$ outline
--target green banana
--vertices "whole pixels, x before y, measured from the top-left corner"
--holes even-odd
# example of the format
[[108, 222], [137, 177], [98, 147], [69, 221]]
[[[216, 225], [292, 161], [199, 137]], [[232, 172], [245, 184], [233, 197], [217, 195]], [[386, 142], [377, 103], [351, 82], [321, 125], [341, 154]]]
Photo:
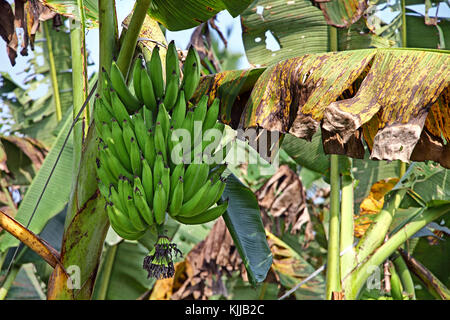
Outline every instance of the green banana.
[[101, 162], [98, 158], [97, 161], [97, 170], [96, 168], [97, 175], [100, 180], [105, 186], [110, 187], [108, 186], [113, 185], [117, 184], [117, 180], [110, 171], [106, 164]]
[[150, 77], [146, 70], [141, 70], [141, 91], [143, 100], [145, 105], [148, 109], [152, 111], [153, 114], [156, 114], [157, 105], [157, 101], [153, 87], [151, 78]]
[[219, 179], [225, 170], [226, 170], [227, 166], [226, 164], [217, 164], [211, 169], [210, 170], [208, 177], [208, 179], [212, 179], [214, 183], [215, 182]]
[[153, 199], [154, 191], [153, 193], [154, 188], [153, 181], [153, 174], [151, 169], [147, 161], [144, 159], [142, 162], [142, 183], [145, 195], [146, 201], [150, 207], [151, 207], [153, 203]]
[[184, 189], [183, 186], [183, 180], [180, 176], [177, 180], [175, 186], [171, 192], [170, 197], [169, 214], [173, 217], [175, 217], [179, 212], [183, 204]]
[[213, 184], [212, 180], [208, 180], [212, 186], [208, 189], [207, 189], [203, 195], [203, 200], [199, 202], [196, 206], [192, 208], [188, 214], [189, 216], [193, 216], [205, 211], [217, 202], [214, 201], [216, 197], [218, 192], [220, 191], [222, 182], [221, 181], [217, 181], [217, 182]]
[[130, 121], [124, 120], [122, 125], [123, 131], [123, 139], [126, 149], [129, 154], [131, 153], [131, 140], [136, 140], [136, 137]]
[[99, 98], [99, 97], [98, 93], [94, 101], [94, 118], [96, 122], [96, 123], [100, 123], [104, 122], [109, 123], [113, 117], [111, 113], [109, 111], [103, 100], [104, 99]]
[[157, 153], [161, 153], [163, 157], [164, 163], [168, 163], [167, 153], [166, 140], [164, 136], [163, 129], [162, 125], [158, 122], [156, 122], [155, 133], [154, 139], [155, 145], [155, 150]]
[[156, 223], [159, 225], [163, 223], [165, 218], [165, 214], [167, 207], [167, 196], [161, 181], [160, 181], [155, 189], [154, 196], [153, 206], [154, 208], [154, 215]]
[[214, 127], [214, 126], [218, 120], [219, 113], [220, 101], [217, 97], [213, 101], [211, 105], [207, 110], [205, 119], [203, 123], [203, 133], [207, 130], [208, 130]]
[[133, 86], [135, 94], [138, 100], [142, 103], [144, 103], [144, 102], [141, 89], [141, 79], [142, 65], [142, 61], [140, 57], [138, 57], [135, 61], [133, 68], [132, 74], [133, 80]]
[[155, 95], [157, 101], [162, 101], [164, 94], [164, 81], [163, 76], [162, 65], [158, 46], [155, 46], [152, 52], [150, 60], [147, 63], [147, 71], [149, 74], [153, 87]]
[[177, 100], [179, 88], [179, 76], [175, 73], [177, 72], [173, 71], [172, 74], [168, 75], [167, 82], [164, 99], [163, 102], [168, 110], [171, 110], [174, 106]]
[[197, 105], [194, 110], [194, 121], [199, 121], [202, 123], [204, 122], [206, 114], [207, 114], [207, 106], [209, 97], [207, 95], [203, 95], [199, 101]]
[[165, 169], [163, 158], [161, 153], [158, 153], [156, 157], [154, 167], [153, 174], [154, 190], [158, 189], [157, 188], [158, 183], [160, 182], [164, 173], [164, 169]]
[[184, 74], [181, 87], [184, 89], [185, 97], [186, 101], [189, 101], [193, 95], [199, 83], [200, 79], [201, 68], [200, 63], [200, 59], [198, 53], [192, 44], [188, 50], [188, 52], [184, 64]]
[[185, 167], [183, 163], [181, 163], [177, 165], [172, 172], [170, 180], [170, 194], [173, 194], [173, 192], [177, 182], [180, 178], [183, 179], [184, 177], [184, 173]]
[[130, 179], [133, 177], [131, 174], [121, 163], [111, 152], [108, 148], [103, 148], [105, 149], [100, 150], [100, 161], [104, 162], [111, 172], [116, 179], [117, 180], [120, 175], [123, 175]]
[[145, 106], [143, 107], [144, 121], [145, 125], [147, 129], [152, 129], [154, 125], [153, 120], [153, 114], [151, 110]]
[[139, 210], [141, 216], [148, 225], [150, 226], [154, 224], [154, 218], [153, 213], [147, 203], [146, 198], [144, 194], [140, 188], [136, 187], [134, 191], [134, 196], [133, 194], [135, 204], [137, 209]]
[[217, 192], [215, 199], [214, 198], [213, 203], [217, 203], [221, 198], [223, 193], [226, 186], [226, 179], [222, 178], [221, 177], [220, 182], [221, 182], [219, 190]]
[[110, 79], [111, 79], [112, 86], [116, 91], [128, 111], [131, 112], [137, 111], [141, 107], [141, 103], [139, 101], [130, 91], [125, 81], [125, 79], [117, 65], [115, 61], [113, 61], [111, 67]]
[[111, 107], [112, 115], [113, 115], [120, 125], [122, 127], [123, 122], [126, 121], [130, 120], [129, 114], [124, 105], [121, 101], [115, 90], [111, 90], [111, 102], [112, 100]]
[[167, 109], [167, 110], [171, 110], [175, 104], [177, 100], [180, 83], [180, 71], [179, 66], [178, 53], [176, 49], [175, 42], [172, 40], [169, 44], [167, 49], [166, 58], [166, 87], [164, 99], [164, 103]]
[[141, 230], [145, 230], [148, 226], [147, 226], [145, 221], [143, 221], [143, 220], [137, 209], [135, 204], [134, 197], [130, 195], [131, 196], [128, 196], [126, 207], [127, 207], [127, 211], [129, 215], [130, 221], [135, 228], [141, 231]]
[[166, 59], [166, 81], [173, 72], [175, 72], [178, 77], [180, 77], [180, 71], [179, 64], [178, 53], [176, 49], [175, 41], [173, 39], [169, 44], [167, 48]]
[[132, 120], [134, 127], [135, 135], [137, 139], [137, 141], [141, 150], [145, 150], [145, 142], [147, 133], [147, 129], [145, 123], [142, 113], [136, 113], [132, 119]]
[[194, 139], [193, 140], [194, 121], [194, 116], [193, 118], [194, 113], [192, 109], [189, 109], [186, 114], [186, 116], [182, 124], [181, 128], [187, 131], [191, 140], [191, 145], [193, 145]]
[[145, 137], [144, 156], [151, 168], [152, 167], [154, 166], [155, 158], [156, 158], [155, 149], [154, 135], [152, 129], [149, 129], [147, 134]]
[[118, 235], [125, 239], [132, 240], [136, 240], [142, 237], [145, 233], [145, 231], [140, 231], [135, 229], [132, 225], [130, 221], [128, 221], [128, 216], [127, 216], [119, 210], [113, 205], [107, 205], [106, 209], [110, 222], [111, 222], [111, 226]]
[[142, 172], [142, 166], [141, 153], [137, 142], [132, 138], [131, 137], [130, 157], [132, 169], [134, 176], [140, 176]]
[[178, 215], [175, 219], [180, 222], [187, 225], [191, 225], [202, 224], [207, 223], [216, 219], [223, 215], [227, 209], [228, 205], [228, 201], [223, 203], [215, 207], [213, 207], [201, 213], [191, 217], [187, 217]]
[[127, 177], [123, 177], [120, 179], [120, 183], [118, 187], [119, 193], [119, 194], [121, 197], [123, 203], [126, 204], [128, 200], [128, 197], [132, 195], [133, 193], [133, 186], [130, 179], [126, 178]]
[[179, 94], [178, 95], [178, 99], [172, 112], [172, 114], [171, 123], [175, 130], [182, 127], [182, 125], [186, 115], [186, 106], [187, 106], [185, 101], [184, 90], [180, 90]]
[[111, 132], [112, 138], [114, 142], [116, 151], [117, 151], [118, 157], [120, 161], [128, 171], [132, 171], [129, 155], [127, 152], [125, 144], [123, 140], [123, 133], [121, 128], [118, 123], [115, 119], [112, 119], [111, 124], [112, 125]]
[[[187, 201], [184, 198], [184, 203], [180, 209], [179, 214], [181, 216], [191, 216], [196, 214], [197, 212], [192, 211], [198, 206], [198, 205], [202, 200], [204, 195], [211, 186], [211, 182], [209, 179], [195, 194], [191, 199]], [[186, 192], [184, 192], [184, 195], [186, 195]], [[185, 186], [188, 188], [186, 184]]]
[[187, 201], [191, 199], [205, 183], [207, 179], [209, 171], [209, 166], [205, 163], [195, 164], [197, 163], [191, 163], [187, 169], [185, 175], [185, 186], [184, 201]]
[[170, 169], [167, 165], [163, 170], [163, 173], [161, 179], [162, 184], [165, 190], [167, 195], [170, 195]]
[[158, 115], [157, 113], [156, 123], [160, 123], [162, 127], [164, 136], [164, 140], [167, 140], [168, 132], [171, 125], [169, 115], [165, 107], [165, 105], [164, 103], [160, 103], [158, 107]]
[[112, 87], [110, 78], [103, 66], [102, 69], [102, 78], [103, 82], [102, 83], [101, 98], [104, 99], [107, 105], [111, 105], [111, 101], [110, 90]]

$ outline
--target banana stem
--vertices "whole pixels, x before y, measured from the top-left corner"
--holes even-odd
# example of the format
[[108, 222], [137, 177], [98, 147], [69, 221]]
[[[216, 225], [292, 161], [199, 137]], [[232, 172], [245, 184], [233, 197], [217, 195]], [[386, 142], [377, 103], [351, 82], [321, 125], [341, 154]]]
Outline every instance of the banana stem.
[[447, 213], [450, 212], [450, 204], [447, 204], [439, 206], [433, 207], [427, 209], [412, 221], [396, 233], [387, 241], [373, 253], [369, 259], [360, 267], [355, 272], [353, 276], [352, 281], [345, 294], [346, 298], [350, 300], [356, 299], [365, 282], [370, 275], [372, 270], [377, 267], [405, 242], [418, 231], [434, 220]]
[[128, 73], [136, 47], [138, 37], [148, 10], [151, 0], [141, 0], [136, 2], [136, 3], [130, 23], [124, 37], [119, 54], [117, 61], [118, 66], [125, 78]]
[[[87, 96], [87, 80], [86, 57], [84, 42], [85, 38], [84, 33], [84, 24], [72, 19], [70, 23], [71, 24], [70, 37], [71, 41], [72, 69], [72, 82], [73, 116], [73, 120], [77, 116]], [[75, 175], [78, 171], [80, 163], [82, 146], [85, 134], [82, 128], [88, 127], [84, 124], [88, 123], [88, 115], [89, 105], [83, 110], [83, 115], [74, 126], [73, 131], [74, 152], [73, 161], [73, 171]]]
[[108, 248], [108, 250], [104, 264], [103, 274], [99, 290], [98, 299], [99, 300], [105, 300], [109, 286], [112, 270], [114, 263], [118, 246], [119, 245], [115, 245]]
[[57, 76], [57, 70], [55, 64], [54, 56], [53, 52], [53, 48], [50, 35], [48, 28], [48, 21], [43, 23], [44, 33], [45, 34], [48, 53], [48, 62], [49, 62], [51, 82], [53, 91], [53, 95], [55, 103], [55, 110], [57, 122], [60, 122], [62, 119], [62, 111], [60, 98], [58, 81]]
[[400, 205], [403, 198], [406, 193], [406, 189], [396, 190], [390, 201], [387, 204], [385, 208], [382, 209], [368, 229], [358, 244], [356, 248], [356, 261], [360, 263], [363, 261], [379, 247], [383, 242], [388, 231], [396, 211]]
[[404, 290], [409, 297], [414, 300], [416, 299], [415, 292], [414, 283], [410, 272], [403, 258], [399, 254], [393, 261], [394, 264], [401, 281]]
[[339, 264], [340, 258], [339, 233], [340, 190], [339, 175], [339, 156], [332, 154], [330, 157], [330, 183], [331, 187], [330, 202], [330, 215], [329, 226], [328, 247], [327, 262], [326, 285], [326, 299], [328, 300], [332, 298], [333, 292], [340, 292], [340, 268]]
[[406, 9], [405, 0], [401, 0], [401, 6], [402, 24], [401, 30], [402, 36], [402, 47], [407, 47], [407, 38], [406, 19]]
[[12, 285], [20, 269], [20, 266], [16, 266], [12, 267], [3, 284], [1, 288], [0, 289], [0, 300], [5, 300], [6, 297], [8, 292]]
[[[118, 35], [117, 18], [115, 6], [115, 1], [107, 0], [99, 0], [99, 50], [100, 70], [105, 69], [109, 74], [113, 58], [115, 56], [118, 45]], [[104, 83], [101, 72], [99, 72], [98, 92], [102, 92], [102, 90]]]
[[[353, 247], [354, 235], [354, 220], [353, 213], [354, 197], [353, 193], [354, 189], [353, 183], [353, 179], [349, 172], [342, 175], [342, 183], [341, 206], [341, 218], [340, 241], [340, 249], [347, 251], [340, 258], [340, 265], [341, 283], [343, 284], [344, 280], [354, 267], [355, 265], [355, 251]], [[348, 159], [350, 163], [352, 161]]]

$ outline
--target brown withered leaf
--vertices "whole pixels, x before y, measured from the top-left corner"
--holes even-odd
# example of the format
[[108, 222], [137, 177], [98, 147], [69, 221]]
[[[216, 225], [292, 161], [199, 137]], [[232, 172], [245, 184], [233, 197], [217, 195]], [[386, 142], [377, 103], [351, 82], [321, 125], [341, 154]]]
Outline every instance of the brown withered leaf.
[[269, 213], [275, 220], [280, 219], [284, 220], [285, 229], [288, 230], [293, 234], [298, 232], [304, 224], [306, 224], [305, 235], [305, 247], [314, 237], [312, 224], [306, 204], [306, 197], [304, 188], [297, 174], [286, 165], [281, 165], [278, 170], [260, 189], [255, 192], [262, 214], [265, 227], [270, 230], [272, 221], [269, 217]]
[[[47, 6], [37, 0], [14, 0], [14, 13], [9, 3], [5, 0], [0, 0], [0, 34], [7, 43], [7, 52], [11, 63], [14, 67], [17, 54], [17, 49], [20, 37], [21, 48], [20, 53], [23, 57], [28, 55], [28, 45], [34, 51], [34, 43], [35, 35], [39, 28], [40, 21], [45, 21], [50, 19], [54, 19], [54, 25], [58, 23], [57, 13], [53, 11]], [[18, 35], [16, 31], [16, 28], [24, 30]]]
[[6, 43], [7, 54], [12, 65], [14, 66], [17, 55], [18, 40], [17, 35], [15, 31], [14, 20], [14, 15], [11, 7], [9, 3], [5, 0], [0, 0], [0, 34], [3, 39]]
[[355, 237], [360, 238], [364, 235], [366, 231], [376, 216], [381, 210], [383, 208], [385, 195], [395, 186], [399, 179], [397, 178], [391, 178], [378, 181], [372, 185], [369, 195], [361, 202], [360, 207], [359, 216], [355, 216], [354, 227], [354, 233]]
[[[220, 72], [221, 68], [219, 63], [214, 54], [212, 50], [211, 38], [210, 36], [209, 23], [204, 23], [195, 28], [193, 33], [189, 42], [188, 47], [193, 46], [197, 51], [202, 62], [205, 58], [212, 64], [215, 70], [208, 70], [212, 74]], [[203, 65], [209, 69], [209, 66], [205, 63]]]

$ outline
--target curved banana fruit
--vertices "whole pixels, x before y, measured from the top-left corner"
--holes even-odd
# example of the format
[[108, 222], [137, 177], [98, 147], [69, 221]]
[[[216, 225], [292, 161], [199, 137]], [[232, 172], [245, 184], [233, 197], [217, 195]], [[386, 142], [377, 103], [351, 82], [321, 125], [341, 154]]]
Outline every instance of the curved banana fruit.
[[190, 225], [202, 224], [207, 223], [216, 219], [223, 215], [227, 209], [228, 205], [228, 201], [223, 203], [215, 207], [213, 207], [201, 213], [191, 217], [180, 216], [176, 216], [175, 219], [181, 223], [185, 224]]
[[191, 46], [188, 51], [184, 65], [184, 74], [182, 82], [182, 88], [184, 89], [185, 97], [186, 101], [189, 101], [193, 95], [199, 83], [201, 71], [200, 60], [199, 56], [197, 52], [193, 46]]
[[117, 92], [119, 96], [129, 112], [133, 112], [138, 110], [142, 106], [138, 99], [131, 93], [125, 81], [124, 77], [122, 73], [115, 62], [113, 61], [111, 68], [110, 77], [112, 86]]

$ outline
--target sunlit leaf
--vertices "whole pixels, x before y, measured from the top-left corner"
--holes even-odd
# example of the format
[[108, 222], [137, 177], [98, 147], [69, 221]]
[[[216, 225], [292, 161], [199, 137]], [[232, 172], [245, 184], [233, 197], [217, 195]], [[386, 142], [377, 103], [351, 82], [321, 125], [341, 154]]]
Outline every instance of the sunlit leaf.
[[282, 0], [271, 1], [267, 0], [257, 0], [250, 7], [241, 14], [244, 45], [249, 62], [257, 66], [261, 65], [269, 65], [279, 61], [308, 53], [326, 52], [328, 49], [328, 31], [326, 22], [321, 10], [312, 5], [311, 1], [305, 0], [290, 1]]

